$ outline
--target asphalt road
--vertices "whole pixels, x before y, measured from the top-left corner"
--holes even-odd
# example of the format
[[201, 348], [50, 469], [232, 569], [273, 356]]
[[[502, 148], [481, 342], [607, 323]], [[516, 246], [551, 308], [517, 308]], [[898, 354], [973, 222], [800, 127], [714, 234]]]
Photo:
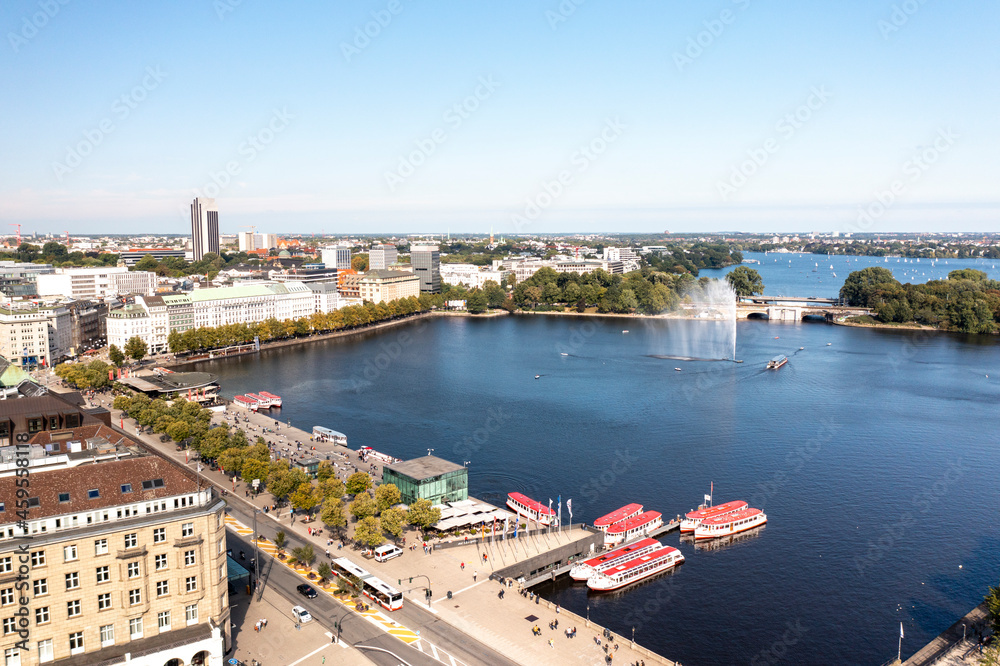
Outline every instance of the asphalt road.
[[[290, 610], [293, 605], [304, 606], [315, 619], [335, 635], [334, 621], [343, 621], [342, 639], [356, 647], [370, 645], [390, 651], [414, 666], [454, 666], [448, 655], [469, 666], [517, 666], [517, 662], [511, 660], [443, 621], [409, 599], [405, 599], [403, 608], [390, 613], [393, 620], [412, 630], [418, 630], [425, 651], [432, 652], [426, 642], [433, 643], [440, 659], [435, 658], [389, 635], [321, 592], [315, 599], [307, 599], [295, 590], [303, 580], [269, 556], [262, 553], [260, 564], [262, 581], [290, 601], [288, 607], [279, 610], [290, 617]], [[227, 535], [227, 544], [237, 558], [240, 550], [246, 551], [246, 561], [241, 563], [248, 568], [253, 551], [250, 541], [230, 531]], [[237, 502], [230, 502], [230, 514], [245, 525], [253, 526], [252, 514]], [[270, 518], [258, 518], [257, 532], [272, 541], [279, 528]], [[400, 662], [390, 655], [365, 649], [365, 655], [375, 663], [397, 666]], [[286, 533], [288, 543], [286, 551], [306, 544], [295, 533]]]

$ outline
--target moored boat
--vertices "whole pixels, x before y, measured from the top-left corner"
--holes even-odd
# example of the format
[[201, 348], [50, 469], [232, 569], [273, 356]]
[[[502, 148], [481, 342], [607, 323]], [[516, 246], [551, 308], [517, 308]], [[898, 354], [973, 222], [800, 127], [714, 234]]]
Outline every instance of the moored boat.
[[261, 391], [257, 394], [270, 401], [270, 407], [281, 407], [282, 403], [282, 399], [281, 396], [265, 391]]
[[252, 411], [258, 411], [258, 404], [256, 400], [242, 395], [234, 397], [233, 401], [236, 406]]
[[760, 509], [748, 508], [737, 512], [704, 520], [695, 530], [695, 540], [710, 539], [732, 535], [759, 527], [767, 522], [767, 516]]
[[608, 591], [617, 589], [650, 577], [667, 570], [684, 561], [684, 557], [676, 547], [664, 546], [659, 549], [595, 574], [588, 579], [587, 584], [589, 589], [597, 591]]
[[249, 393], [244, 396], [258, 403], [258, 408], [269, 408], [271, 405], [270, 400], [266, 398], [261, 395], [253, 393]]
[[554, 511], [547, 506], [526, 496], [521, 493], [513, 492], [508, 494], [506, 505], [519, 515], [528, 519], [547, 526], [557, 524]]
[[656, 511], [646, 511], [627, 520], [616, 523], [608, 528], [605, 534], [605, 545], [616, 545], [649, 534], [663, 525], [662, 514]]
[[646, 538], [631, 544], [607, 552], [603, 554], [575, 564], [570, 571], [570, 577], [578, 581], [588, 580], [594, 574], [630, 560], [648, 552], [661, 548], [663, 544], [652, 538]]
[[777, 369], [781, 367], [786, 364], [788, 360], [787, 356], [782, 355], [778, 355], [769, 361], [767, 365], [767, 369]]
[[597, 519], [593, 522], [593, 526], [602, 532], [606, 532], [608, 528], [614, 524], [628, 519], [640, 514], [643, 510], [643, 506], [637, 503], [633, 503], [622, 507], [619, 509]]
[[708, 518], [720, 516], [747, 508], [748, 506], [747, 502], [741, 500], [737, 500], [714, 506], [701, 509], [687, 513], [680, 524], [680, 533], [692, 533], [702, 521]]

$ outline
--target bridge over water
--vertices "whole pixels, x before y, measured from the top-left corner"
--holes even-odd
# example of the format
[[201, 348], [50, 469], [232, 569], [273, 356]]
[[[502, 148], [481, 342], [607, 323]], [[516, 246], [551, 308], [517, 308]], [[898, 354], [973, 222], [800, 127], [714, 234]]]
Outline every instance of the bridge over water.
[[762, 318], [772, 321], [800, 321], [806, 318], [822, 318], [827, 321], [833, 321], [839, 317], [869, 315], [875, 314], [867, 308], [846, 305], [839, 299], [784, 296], [755, 296], [739, 300], [736, 307], [738, 319]]

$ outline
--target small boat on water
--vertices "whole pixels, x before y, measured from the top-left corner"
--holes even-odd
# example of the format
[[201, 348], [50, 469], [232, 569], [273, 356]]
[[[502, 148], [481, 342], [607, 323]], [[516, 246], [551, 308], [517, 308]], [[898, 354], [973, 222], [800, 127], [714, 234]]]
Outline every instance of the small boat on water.
[[605, 546], [613, 546], [649, 534], [663, 525], [662, 514], [656, 511], [646, 511], [627, 520], [616, 523], [610, 526], [605, 533]]
[[622, 333], [625, 334], [629, 333], [629, 330], [623, 330]]
[[271, 405], [271, 401], [261, 395], [253, 393], [249, 393], [244, 396], [257, 402], [259, 409], [269, 408]]
[[570, 571], [570, 578], [579, 581], [586, 581], [596, 573], [628, 561], [644, 554], [661, 548], [662, 544], [654, 538], [647, 538], [639, 541], [607, 552], [574, 565]]
[[710, 539], [733, 535], [761, 526], [767, 522], [767, 516], [760, 509], [748, 508], [741, 511], [722, 516], [706, 519], [695, 531], [695, 540]]
[[694, 532], [699, 525], [705, 520], [709, 518], [718, 517], [748, 508], [748, 503], [741, 500], [737, 500], [714, 506], [692, 511], [686, 514], [680, 525], [680, 530], [681, 534]]
[[534, 377], [536, 380], [540, 378], [541, 375], [535, 375]]
[[266, 399], [270, 402], [270, 407], [281, 407], [282, 403], [282, 399], [281, 396], [264, 391], [259, 391], [258, 395]]
[[599, 518], [593, 522], [593, 526], [602, 532], [606, 532], [611, 526], [617, 523], [631, 518], [643, 512], [643, 505], [635, 503], [631, 503], [622, 507]]
[[557, 524], [555, 512], [547, 506], [526, 496], [521, 493], [513, 492], [508, 494], [506, 505], [519, 515], [528, 519], [547, 526]]
[[243, 395], [239, 395], [234, 397], [233, 401], [236, 406], [251, 411], [257, 411], [259, 407], [258, 403], [255, 399], [249, 398]]
[[657, 550], [598, 573], [588, 579], [587, 584], [589, 589], [597, 591], [607, 591], [614, 590], [650, 577], [672, 568], [684, 561], [684, 557], [677, 548], [665, 546]]
[[770, 360], [767, 365], [767, 369], [771, 369], [775, 370], [780, 368], [788, 362], [787, 356], [779, 355]]

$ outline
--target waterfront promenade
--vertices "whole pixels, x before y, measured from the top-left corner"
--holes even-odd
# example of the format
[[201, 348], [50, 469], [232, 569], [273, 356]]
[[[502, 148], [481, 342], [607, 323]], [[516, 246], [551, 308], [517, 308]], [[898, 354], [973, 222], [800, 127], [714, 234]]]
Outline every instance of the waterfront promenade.
[[[448, 545], [439, 544], [425, 553], [421, 547], [406, 550], [403, 556], [382, 564], [360, 558], [360, 552], [328, 545], [328, 534], [310, 536], [308, 528], [320, 525], [292, 520], [287, 511], [257, 515], [259, 532], [281, 530], [297, 542], [311, 544], [318, 556], [315, 565], [324, 560], [328, 548], [332, 557], [347, 556], [402, 591], [407, 604], [421, 607], [459, 632], [520, 664], [663, 664], [673, 666], [673, 662], [631, 643], [631, 636], [615, 636], [609, 646], [603, 628], [534, 596], [521, 595], [516, 583], [503, 583], [490, 577], [495, 571], [569, 543], [589, 533], [579, 528], [534, 535], [514, 541], [477, 544], [475, 540]], [[284, 423], [277, 430], [274, 417], [239, 410], [240, 424], [252, 441], [258, 433], [276, 443], [276, 450], [287, 456], [332, 456], [343, 479], [357, 468], [381, 477], [381, 462], [372, 458], [362, 464], [356, 452], [335, 444], [311, 442], [309, 433]], [[248, 514], [274, 502], [269, 493], [247, 497], [247, 485], [203, 466], [201, 476], [221, 489], [228, 490], [230, 504]], [[159, 442], [159, 435], [145, 433], [137, 435], [149, 448], [194, 470], [197, 463], [171, 441]], [[108, 395], [97, 400], [112, 411], [113, 423], [135, 436], [136, 423], [110, 406]], [[429, 605], [424, 595], [424, 579], [417, 576], [430, 577], [433, 596]], [[411, 545], [420, 534], [410, 529], [404, 536]], [[214, 422], [227, 422], [224, 415], [215, 415]], [[577, 628], [576, 637], [568, 637], [566, 630]], [[541, 633], [537, 635], [531, 630], [537, 626]], [[419, 640], [413, 646], [423, 651]], [[450, 659], [435, 659], [451, 665]], [[276, 429], [264, 434], [263, 428]], [[549, 626], [557, 620], [557, 629]]]

